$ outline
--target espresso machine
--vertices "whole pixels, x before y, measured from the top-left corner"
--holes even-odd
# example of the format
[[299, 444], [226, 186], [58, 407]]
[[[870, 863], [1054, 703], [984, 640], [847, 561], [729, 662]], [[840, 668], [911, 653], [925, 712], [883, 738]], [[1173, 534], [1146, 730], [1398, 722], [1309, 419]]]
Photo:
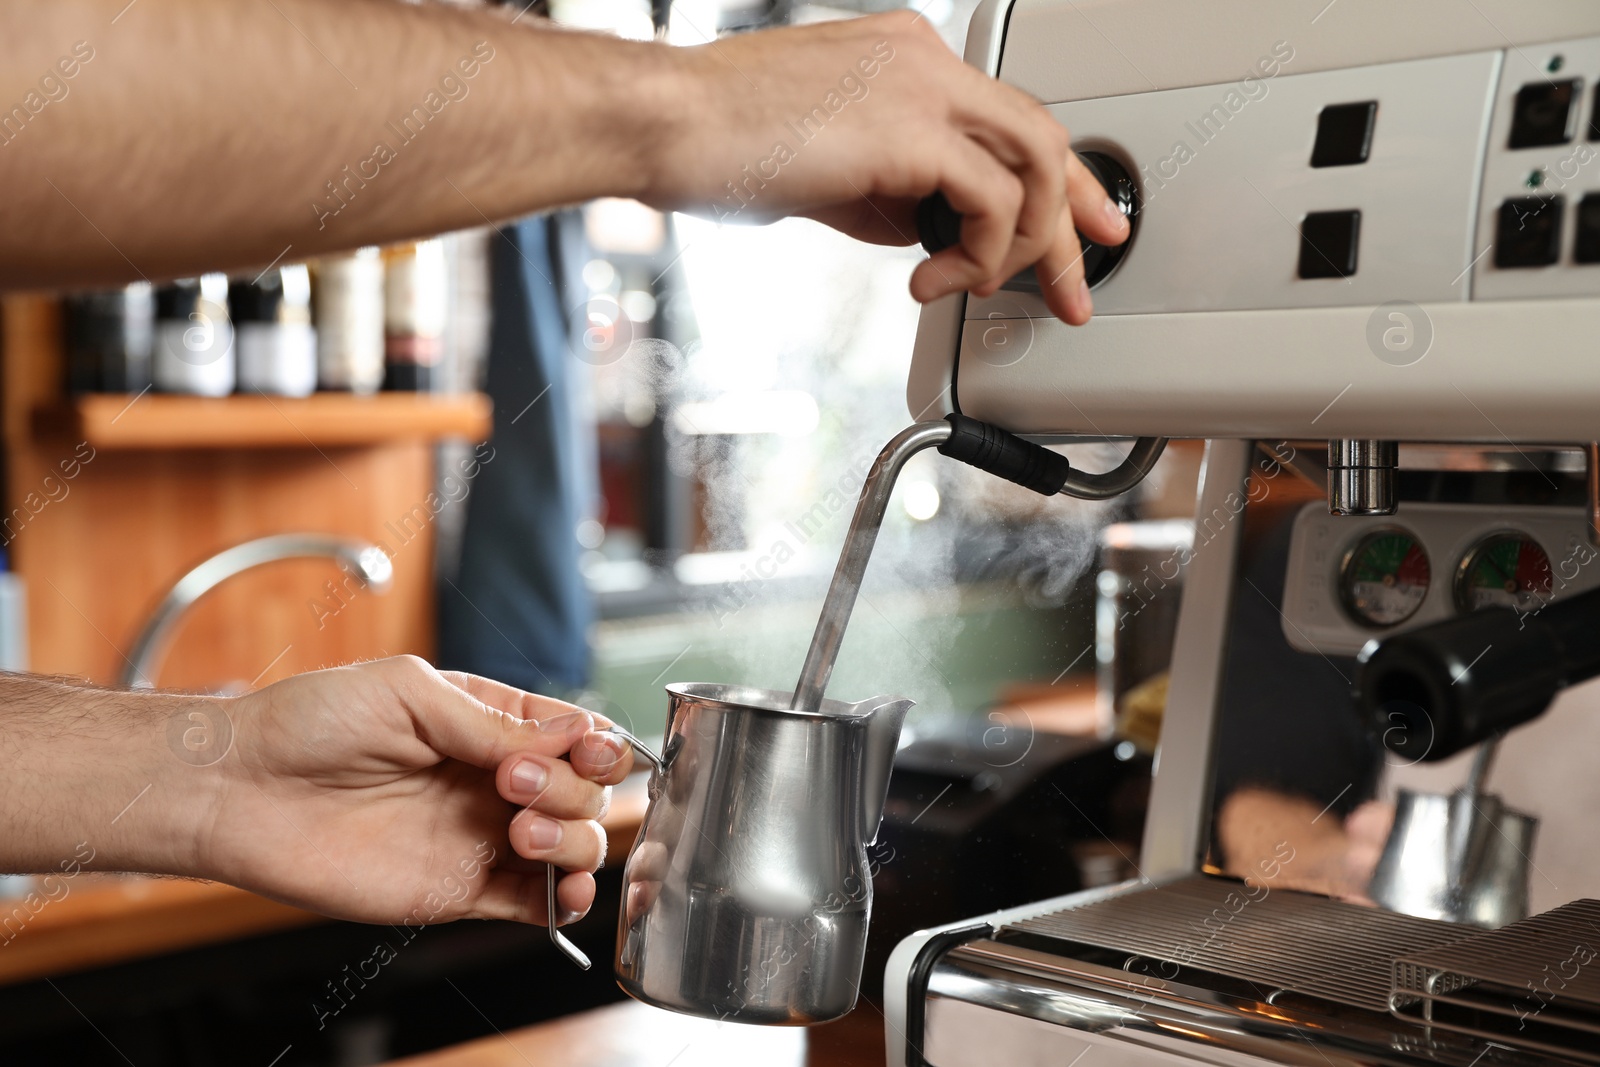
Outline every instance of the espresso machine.
[[[1038, 444], [1093, 439], [1206, 439], [1193, 545], [1182, 552], [1184, 590], [1137, 879], [919, 932], [898, 944], [884, 978], [890, 1067], [1140, 1067], [1160, 1065], [1505, 1065], [1600, 1062], [1600, 789], [1591, 770], [1600, 701], [1578, 685], [1600, 668], [1600, 5], [1572, 0], [1217, 0], [983, 0], [971, 23], [966, 60], [1042, 100], [1136, 221], [1125, 249], [1085, 256], [1097, 315], [1077, 329], [1053, 320], [1027, 275], [987, 297], [956, 295], [924, 308], [907, 393], [915, 419], [957, 415]], [[925, 243], [948, 242], [956, 219], [924, 218]]]

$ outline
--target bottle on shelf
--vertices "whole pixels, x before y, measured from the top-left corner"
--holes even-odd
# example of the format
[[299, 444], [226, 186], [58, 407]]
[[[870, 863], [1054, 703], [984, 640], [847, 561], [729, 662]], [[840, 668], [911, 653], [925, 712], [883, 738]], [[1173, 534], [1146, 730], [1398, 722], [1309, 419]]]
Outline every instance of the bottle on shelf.
[[73, 392], [140, 392], [150, 384], [155, 308], [153, 289], [149, 282], [139, 282], [120, 289], [73, 294], [65, 298], [63, 306], [68, 391]]
[[384, 298], [383, 263], [377, 248], [367, 247], [350, 254], [325, 257], [310, 263], [313, 313], [318, 342], [318, 384], [321, 389], [369, 394], [378, 391], [384, 380]]
[[470, 393], [481, 388], [489, 337], [490, 315], [489, 297], [490, 281], [489, 259], [490, 241], [496, 232], [486, 227], [450, 233], [442, 237], [446, 262], [447, 290], [443, 351], [434, 376], [434, 391], [453, 394]]
[[160, 288], [156, 294], [156, 327], [152, 358], [153, 386], [160, 391], [213, 397], [227, 396], [234, 391], [236, 380], [236, 358], [233, 329], [228, 309], [228, 279], [221, 273], [209, 273], [196, 278], [181, 279]]
[[317, 338], [311, 319], [311, 289], [308, 269], [302, 264], [269, 269], [253, 281], [235, 281], [229, 296], [237, 340], [239, 389], [243, 391], [295, 397], [307, 396], [316, 389], [318, 377]]
[[430, 392], [438, 386], [437, 373], [444, 347], [448, 283], [444, 242], [438, 238], [391, 246], [383, 251], [385, 283], [384, 313], [385, 337], [385, 390]]

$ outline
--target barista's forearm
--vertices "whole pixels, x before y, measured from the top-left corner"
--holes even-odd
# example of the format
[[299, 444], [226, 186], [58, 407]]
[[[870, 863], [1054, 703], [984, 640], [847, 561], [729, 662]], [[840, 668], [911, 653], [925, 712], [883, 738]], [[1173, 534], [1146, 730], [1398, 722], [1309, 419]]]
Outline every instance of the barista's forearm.
[[74, 874], [79, 869], [180, 874], [195, 870], [200, 828], [216, 797], [215, 777], [207, 764], [229, 739], [215, 732], [228, 729], [215, 700], [174, 694], [102, 690], [22, 675], [0, 674], [0, 873]]
[[599, 195], [635, 194], [649, 183], [650, 152], [682, 113], [669, 49], [512, 21], [512, 14], [373, 0], [272, 0], [268, 3], [136, 0], [74, 0], [45, 4], [0, 0], [0, 213], [0, 287], [44, 287], [89, 279], [111, 282], [267, 264], [288, 249], [289, 258], [477, 225]]

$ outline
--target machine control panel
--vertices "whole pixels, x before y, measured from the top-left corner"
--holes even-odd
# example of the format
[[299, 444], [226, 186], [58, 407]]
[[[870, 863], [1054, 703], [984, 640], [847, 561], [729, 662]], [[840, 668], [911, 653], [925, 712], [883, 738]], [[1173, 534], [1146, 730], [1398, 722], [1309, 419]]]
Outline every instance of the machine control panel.
[[[1095, 291], [1100, 315], [1358, 305], [1401, 299], [1422, 303], [1600, 294], [1600, 226], [1600, 37], [1473, 54], [1296, 74], [1292, 45], [1263, 58], [1272, 74], [1220, 85], [1067, 102], [1050, 106], [1081, 148], [1117, 158], [1137, 179], [1145, 217], [1122, 266]], [[1049, 313], [1032, 293], [1006, 291], [967, 303], [967, 319], [1042, 317]]]
[[[1490, 108], [1502, 61], [1499, 51], [1440, 57], [1351, 69], [1296, 73], [1294, 44], [1264, 45], [1260, 63], [1240, 82], [1058, 103], [1048, 110], [1072, 132], [1075, 146], [1117, 159], [1139, 182], [1142, 220], [1124, 260], [1094, 293], [1098, 316], [1360, 305], [1403, 297], [1420, 303], [1463, 299], [1458, 280], [1469, 263]], [[1030, 294], [1004, 292], [967, 301], [967, 319], [1048, 315], [1042, 302]]]
[[1346, 656], [1358, 653], [1366, 641], [1491, 606], [1507, 607], [1526, 615], [1536, 615], [1545, 605], [1600, 585], [1600, 549], [1588, 543], [1584, 511], [1572, 508], [1407, 503], [1394, 517], [1334, 517], [1320, 504], [1306, 505], [1293, 524], [1282, 608], [1283, 631], [1291, 646], [1301, 651]]
[[1476, 264], [1472, 298], [1476, 300], [1600, 294], [1600, 272], [1586, 268], [1600, 262], [1600, 122], [1596, 89], [1600, 89], [1600, 39], [1589, 38], [1507, 50], [1490, 130], [1477, 242], [1479, 250], [1494, 249]]
[[[1177, 0], [1121, 0], [1106, 5], [1108, 36], [1119, 12], [1157, 11], [1176, 39], [1210, 41], [1211, 47], [1170, 48], [1130, 16], [1109, 52], [1073, 0], [986, 0], [976, 60], [1041, 100], [1072, 135], [1074, 147], [1115, 161], [1138, 184], [1139, 222], [1123, 257], [1093, 290], [1095, 318], [1080, 328], [1056, 321], [1037, 293], [1009, 289], [936, 301], [922, 313], [906, 401], [913, 415], [956, 410], [1021, 434], [1569, 444], [1596, 440], [1600, 365], [1590, 356], [1600, 308], [1600, 5], [1518, 5], [1512, 0], [1478, 0], [1492, 16], [1437, 0], [1387, 6], [1375, 0], [1343, 0], [1310, 32], [1290, 5], [1188, 6]], [[1320, 32], [1338, 14], [1339, 35]]]

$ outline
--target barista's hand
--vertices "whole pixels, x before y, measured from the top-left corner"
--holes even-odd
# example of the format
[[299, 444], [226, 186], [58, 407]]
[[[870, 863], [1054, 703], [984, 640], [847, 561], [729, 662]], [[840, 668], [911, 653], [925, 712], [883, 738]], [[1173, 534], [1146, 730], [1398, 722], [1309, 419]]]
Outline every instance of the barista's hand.
[[592, 873], [604, 859], [605, 837], [597, 821], [608, 801], [609, 788], [632, 768], [629, 746], [593, 729], [610, 724], [584, 710], [470, 675], [438, 672], [416, 657], [401, 657], [295, 676], [224, 705], [235, 734], [231, 751], [212, 767], [183, 771], [220, 775], [202, 840], [198, 873], [338, 918], [417, 925], [473, 916], [545, 923], [544, 860], [570, 871], [557, 889], [566, 922], [586, 913], [595, 895]]
[[925, 19], [904, 11], [738, 36], [677, 53], [688, 76], [680, 114], [670, 117], [643, 200], [741, 222], [802, 213], [866, 241], [905, 245], [918, 240], [913, 211], [917, 200], [941, 189], [965, 218], [961, 243], [920, 264], [911, 278], [912, 296], [923, 302], [963, 289], [985, 296], [1018, 271], [1037, 262], [1050, 310], [1069, 323], [1087, 322], [1092, 310], [1074, 225], [1096, 241], [1118, 245], [1129, 233], [1126, 222], [1070, 149], [1068, 132], [1033, 99], [957, 59]]

